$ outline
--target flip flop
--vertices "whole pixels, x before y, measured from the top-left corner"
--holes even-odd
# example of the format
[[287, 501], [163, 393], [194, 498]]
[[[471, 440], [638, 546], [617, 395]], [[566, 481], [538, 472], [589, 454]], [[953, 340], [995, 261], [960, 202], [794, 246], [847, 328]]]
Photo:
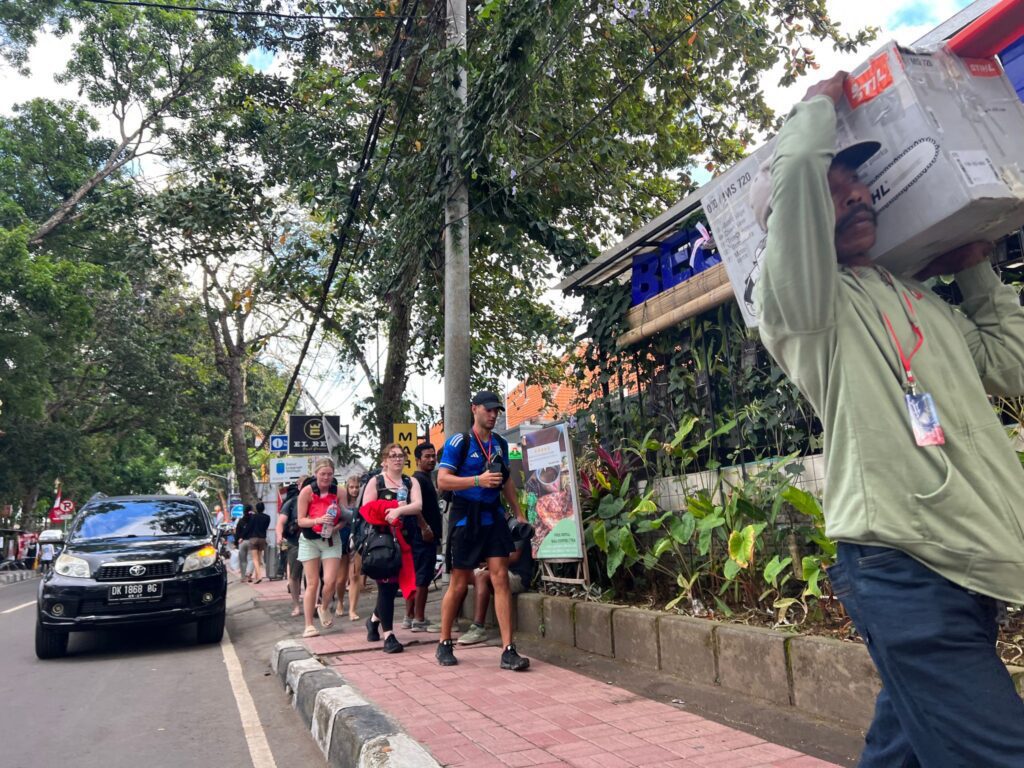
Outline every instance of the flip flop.
[[333, 626], [333, 621], [329, 607], [321, 607], [318, 611], [318, 613], [321, 625], [325, 629]]
[[359, 615], [350, 613], [349, 616], [350, 621], [354, 622], [359, 621], [361, 617]]
[[305, 629], [302, 635], [303, 638], [309, 638], [319, 636], [319, 632], [314, 625], [308, 625]]
[[292, 617], [296, 617], [301, 615], [302, 613], [301, 608], [298, 607], [294, 607], [290, 615]]

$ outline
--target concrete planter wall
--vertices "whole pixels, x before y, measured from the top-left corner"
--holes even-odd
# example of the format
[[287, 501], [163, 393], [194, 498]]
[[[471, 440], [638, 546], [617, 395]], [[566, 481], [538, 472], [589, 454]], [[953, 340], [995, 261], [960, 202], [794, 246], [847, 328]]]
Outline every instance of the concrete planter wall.
[[[516, 596], [517, 633], [612, 658], [652, 671], [658, 671], [690, 683], [718, 686], [780, 705], [792, 706], [808, 714], [865, 729], [870, 722], [880, 682], [864, 645], [814, 636], [797, 635], [756, 627], [718, 622], [629, 607], [526, 593]], [[1010, 667], [1019, 691], [1024, 685], [1024, 668]]]

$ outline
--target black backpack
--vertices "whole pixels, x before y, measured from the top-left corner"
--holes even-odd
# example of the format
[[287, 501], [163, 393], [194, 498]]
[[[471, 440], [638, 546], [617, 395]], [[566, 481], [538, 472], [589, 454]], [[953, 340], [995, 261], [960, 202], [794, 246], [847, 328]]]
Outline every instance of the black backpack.
[[402, 554], [398, 541], [389, 527], [374, 526], [364, 525], [365, 533], [358, 550], [362, 560], [362, 572], [367, 576], [374, 579], [390, 578], [398, 575], [402, 564]]

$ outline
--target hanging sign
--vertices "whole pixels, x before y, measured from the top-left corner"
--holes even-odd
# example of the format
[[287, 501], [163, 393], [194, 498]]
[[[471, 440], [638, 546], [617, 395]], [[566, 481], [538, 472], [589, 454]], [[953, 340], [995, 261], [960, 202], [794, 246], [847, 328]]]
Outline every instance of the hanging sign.
[[289, 420], [287, 449], [289, 454], [330, 454], [326, 432], [324, 428], [324, 419], [337, 433], [340, 429], [340, 416], [302, 415], [290, 415]]
[[414, 423], [397, 423], [393, 425], [393, 441], [401, 446], [406, 455], [405, 464], [403, 468], [403, 473], [408, 476], [412, 476], [415, 471], [415, 464], [413, 460], [414, 452], [417, 442], [417, 425]]

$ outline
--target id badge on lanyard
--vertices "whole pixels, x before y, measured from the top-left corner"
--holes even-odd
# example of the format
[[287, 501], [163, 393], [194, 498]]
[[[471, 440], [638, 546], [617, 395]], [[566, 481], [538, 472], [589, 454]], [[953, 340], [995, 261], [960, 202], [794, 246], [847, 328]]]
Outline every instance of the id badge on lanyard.
[[[916, 319], [913, 305], [905, 292], [900, 292], [902, 300], [906, 302], [905, 313], [910, 324], [916, 340], [915, 346], [908, 355], [903, 348], [888, 315], [882, 311], [882, 316], [893, 342], [903, 368], [904, 378], [905, 400], [909, 419], [917, 446], [921, 447], [945, 445], [945, 437], [931, 393], [918, 391], [917, 381], [911, 367], [912, 360], [924, 344], [924, 334]], [[895, 289], [895, 285], [887, 275], [882, 273], [889, 285]]]

